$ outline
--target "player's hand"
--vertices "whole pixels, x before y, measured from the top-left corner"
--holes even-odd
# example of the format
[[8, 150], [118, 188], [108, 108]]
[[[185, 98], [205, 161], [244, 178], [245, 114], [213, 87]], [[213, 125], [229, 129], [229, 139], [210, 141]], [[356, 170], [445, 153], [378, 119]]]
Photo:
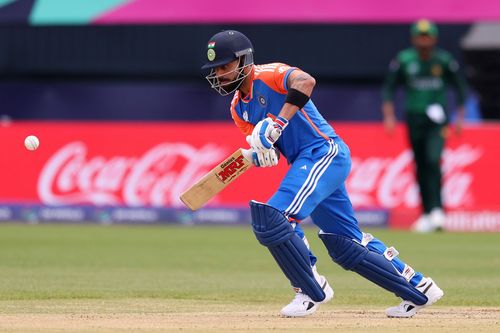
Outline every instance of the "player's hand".
[[385, 132], [389, 135], [393, 135], [395, 132], [397, 121], [395, 114], [395, 110], [393, 102], [389, 101], [387, 101], [383, 103], [382, 107], [383, 121]]
[[275, 166], [278, 164], [280, 155], [278, 150], [276, 148], [272, 147], [271, 149], [263, 151], [255, 152], [255, 150], [252, 154], [252, 156], [253, 164], [258, 167], [270, 167]]
[[[280, 155], [279, 151], [275, 147], [271, 147], [271, 149], [262, 151], [256, 151], [251, 148], [251, 158], [254, 165], [258, 167], [271, 167], [277, 165], [279, 161]], [[246, 137], [247, 142], [251, 145], [251, 137], [250, 135]]]
[[255, 127], [251, 135], [251, 138], [249, 143], [254, 151], [263, 151], [271, 149], [276, 141], [277, 141], [288, 124], [288, 120], [282, 117], [277, 117], [274, 121], [270, 118], [266, 118], [258, 123]]
[[463, 132], [463, 121], [461, 121], [457, 120], [454, 125], [454, 131], [456, 136], [461, 136]]
[[387, 134], [389, 135], [393, 135], [395, 132], [395, 130], [397, 122], [395, 117], [393, 116], [385, 116], [384, 119], [383, 124], [384, 122], [384, 128]]
[[464, 117], [465, 111], [464, 107], [460, 107], [457, 111], [457, 115], [454, 126], [455, 133], [458, 137], [459, 136], [461, 135], [463, 131]]

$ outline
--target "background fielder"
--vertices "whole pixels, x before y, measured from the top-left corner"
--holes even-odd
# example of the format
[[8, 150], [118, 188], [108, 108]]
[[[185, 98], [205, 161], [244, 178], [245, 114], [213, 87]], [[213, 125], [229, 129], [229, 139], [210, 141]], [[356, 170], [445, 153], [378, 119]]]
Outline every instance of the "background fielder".
[[253, 65], [253, 47], [249, 39], [239, 32], [230, 30], [215, 34], [207, 44], [207, 62], [202, 68], [211, 70], [207, 78], [213, 88], [223, 95], [235, 92], [231, 107], [231, 114], [236, 124], [245, 135], [254, 152], [254, 164], [262, 167], [275, 166], [278, 161], [274, 146], [286, 157], [290, 167], [278, 190], [266, 204], [254, 201], [250, 202], [253, 230], [260, 243], [267, 247], [297, 292], [292, 302], [280, 311], [284, 316], [304, 316], [313, 313], [320, 304], [333, 298], [333, 291], [324, 278], [315, 272], [314, 265], [316, 260], [307, 247], [301, 229], [294, 223], [310, 215], [320, 229], [320, 236], [333, 260], [346, 269], [354, 271], [403, 299], [399, 306], [387, 309], [387, 315], [391, 317], [411, 317], [420, 309], [437, 301], [443, 294], [442, 290], [430, 279], [415, 271], [397, 257], [398, 253], [394, 248], [388, 248], [379, 240], [360, 231], [344, 183], [351, 166], [350, 153], [347, 146], [320, 114], [310, 98], [315, 82], [311, 76], [297, 68], [279, 63], [260, 65]]
[[455, 128], [457, 134], [461, 133], [464, 115], [464, 103], [466, 95], [466, 87], [465, 82], [459, 74], [459, 66], [457, 61], [446, 51], [434, 48], [437, 42], [438, 30], [435, 24], [427, 20], [419, 20], [410, 27], [413, 47], [401, 51], [391, 63], [383, 88], [383, 104], [382, 108], [385, 128], [389, 133], [393, 133], [396, 122], [393, 99], [394, 93], [397, 86], [403, 86], [405, 91], [405, 116], [416, 167], [416, 176], [419, 187], [423, 213], [413, 225], [413, 230], [420, 232], [428, 232], [440, 229], [444, 226], [445, 218], [441, 194], [442, 173], [440, 164], [444, 146], [445, 131], [449, 121], [446, 112], [446, 95], [448, 87], [453, 87], [457, 93], [457, 116]]

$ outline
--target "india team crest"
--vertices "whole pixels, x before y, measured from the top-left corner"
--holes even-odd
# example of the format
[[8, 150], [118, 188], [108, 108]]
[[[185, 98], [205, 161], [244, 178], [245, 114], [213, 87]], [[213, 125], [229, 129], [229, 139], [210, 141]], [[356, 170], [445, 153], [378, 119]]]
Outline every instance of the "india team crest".
[[258, 100], [261, 105], [261, 106], [265, 107], [267, 103], [266, 98], [265, 100], [264, 96], [260, 95], [259, 97], [258, 95]]
[[207, 52], [207, 57], [209, 61], [214, 61], [216, 57], [216, 54], [214, 49], [210, 48], [209, 48]]
[[248, 113], [249, 112], [245, 111], [243, 113], [243, 119], [248, 122], [249, 120]]
[[216, 57], [216, 54], [214, 49], [216, 44], [216, 42], [212, 41], [210, 41], [207, 46], [208, 50], [207, 51], [207, 57], [209, 61], [213, 61]]

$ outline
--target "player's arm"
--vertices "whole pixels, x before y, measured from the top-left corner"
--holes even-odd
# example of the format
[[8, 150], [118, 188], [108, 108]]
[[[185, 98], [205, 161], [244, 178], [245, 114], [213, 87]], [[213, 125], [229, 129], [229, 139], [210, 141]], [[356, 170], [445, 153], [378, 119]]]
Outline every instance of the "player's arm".
[[463, 106], [465, 102], [466, 94], [466, 89], [467, 91], [465, 80], [459, 72], [459, 65], [457, 61], [453, 59], [449, 59], [451, 60], [447, 64], [446, 69], [446, 73], [449, 79], [449, 81], [455, 89], [457, 94], [457, 105]]
[[401, 72], [401, 64], [398, 58], [393, 59], [390, 63], [389, 70], [384, 80], [382, 88], [382, 98], [384, 102], [392, 102], [395, 91], [397, 86], [401, 81], [402, 77]]
[[263, 151], [271, 149], [282, 133], [288, 125], [290, 119], [301, 109], [307, 104], [309, 100], [316, 82], [314, 78], [307, 73], [295, 68], [291, 68], [286, 72], [278, 70], [276, 77], [279, 86], [286, 94], [285, 100], [279, 114], [274, 120], [267, 118], [257, 124], [254, 129], [251, 136], [248, 141], [255, 151]]
[[303, 71], [295, 69], [288, 76], [286, 84], [288, 90], [285, 102], [278, 116], [286, 119], [287, 121], [291, 119], [299, 109], [302, 109], [309, 100], [316, 83], [315, 79], [309, 74]]
[[393, 134], [396, 124], [395, 107], [394, 109], [393, 97], [397, 86], [400, 80], [401, 76], [400, 70], [401, 66], [397, 58], [391, 61], [389, 68], [389, 71], [385, 78], [382, 89], [382, 100], [383, 98], [382, 110], [384, 126], [388, 134]]
[[466, 96], [466, 90], [467, 92], [466, 84], [464, 78], [460, 75], [459, 70], [459, 65], [457, 61], [451, 58], [445, 67], [447, 72], [445, 72], [448, 77], [451, 84], [455, 89], [457, 98], [457, 104], [456, 115], [455, 130], [457, 134], [461, 134], [464, 121], [465, 113], [465, 107], [464, 107]]

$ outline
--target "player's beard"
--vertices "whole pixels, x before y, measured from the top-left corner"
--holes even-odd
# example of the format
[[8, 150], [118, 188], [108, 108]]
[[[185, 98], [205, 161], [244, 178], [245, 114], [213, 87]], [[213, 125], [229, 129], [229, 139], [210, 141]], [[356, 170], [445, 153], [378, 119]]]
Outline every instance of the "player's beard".
[[237, 76], [233, 80], [229, 80], [225, 78], [228, 74], [228, 73], [218, 76], [214, 75], [216, 74], [213, 69], [206, 77], [212, 88], [216, 90], [220, 94], [223, 96], [226, 96], [236, 91], [242, 84], [246, 77], [253, 73], [250, 70], [245, 73], [245, 69], [254, 65], [251, 63], [241, 67], [241, 66], [237, 68], [230, 73], [237, 73]]
[[241, 81], [244, 80], [245, 77], [241, 77], [227, 83], [221, 83], [221, 87], [225, 92], [230, 93], [238, 89], [241, 84]]

